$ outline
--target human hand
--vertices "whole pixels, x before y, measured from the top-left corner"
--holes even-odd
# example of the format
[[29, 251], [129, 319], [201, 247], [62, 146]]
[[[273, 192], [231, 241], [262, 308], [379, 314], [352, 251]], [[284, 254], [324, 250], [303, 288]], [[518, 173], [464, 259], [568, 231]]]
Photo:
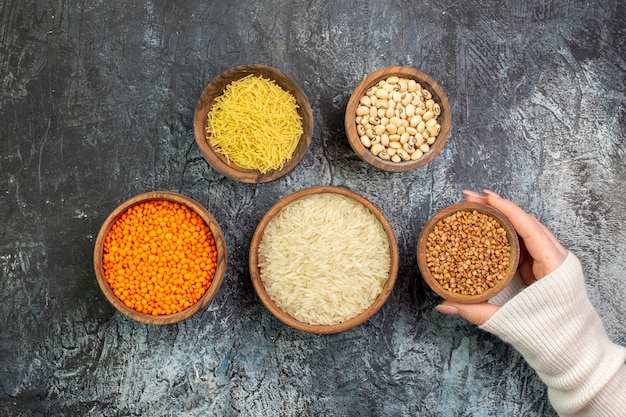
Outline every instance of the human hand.
[[[504, 214], [514, 227], [520, 239], [521, 249], [519, 268], [519, 272], [524, 282], [528, 285], [544, 277], [555, 270], [563, 263], [567, 256], [567, 251], [556, 239], [552, 233], [533, 216], [527, 213], [514, 203], [489, 190], [484, 190], [482, 195], [474, 192], [465, 190], [463, 193], [467, 201], [478, 202], [490, 205]], [[452, 315], [458, 315], [477, 325], [482, 325], [497, 312], [500, 307], [489, 303], [465, 304], [447, 301], [435, 307], [440, 313]]]

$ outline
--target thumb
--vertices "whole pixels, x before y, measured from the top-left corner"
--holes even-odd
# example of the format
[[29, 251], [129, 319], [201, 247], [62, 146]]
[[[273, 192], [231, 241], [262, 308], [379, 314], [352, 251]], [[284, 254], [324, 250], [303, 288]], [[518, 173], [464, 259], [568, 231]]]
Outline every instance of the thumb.
[[458, 315], [470, 322], [477, 325], [482, 325], [494, 315], [498, 311], [500, 307], [489, 303], [465, 304], [446, 301], [435, 307], [438, 312], [449, 315]]

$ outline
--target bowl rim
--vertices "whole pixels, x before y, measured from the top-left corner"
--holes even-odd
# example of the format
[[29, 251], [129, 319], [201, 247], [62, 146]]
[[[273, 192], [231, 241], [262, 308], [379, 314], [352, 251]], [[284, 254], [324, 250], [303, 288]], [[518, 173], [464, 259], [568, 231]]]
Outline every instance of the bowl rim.
[[[417, 69], [406, 66], [389, 66], [370, 73], [361, 80], [353, 91], [347, 104], [344, 119], [344, 126], [349, 143], [356, 154], [365, 162], [381, 170], [391, 172], [407, 172], [427, 165], [443, 148], [448, 139], [451, 128], [452, 118], [449, 102], [441, 86], [429, 75]], [[392, 76], [396, 76], [414, 79], [426, 85], [427, 89], [436, 97], [441, 107], [441, 113], [446, 123], [440, 123], [442, 128], [435, 143], [428, 152], [415, 161], [392, 162], [383, 160], [370, 153], [361, 143], [356, 130], [356, 110], [361, 98], [370, 87], [381, 80]]]
[[[430, 218], [423, 229], [418, 242], [417, 249], [417, 255], [418, 267], [424, 280], [434, 292], [444, 299], [466, 304], [483, 302], [493, 297], [508, 285], [517, 271], [520, 257], [520, 244], [519, 239], [514, 227], [504, 214], [491, 206], [483, 203], [465, 201], [448, 206], [442, 209]], [[458, 294], [446, 291], [432, 275], [426, 263], [426, 245], [428, 236], [439, 221], [459, 211], [476, 211], [488, 215], [496, 220], [506, 230], [507, 236], [511, 246], [510, 261], [510, 265], [507, 269], [505, 277], [493, 287], [476, 296]]]
[[[286, 196], [273, 205], [262, 218], [255, 231], [251, 242], [249, 254], [249, 270], [252, 282], [257, 295], [268, 310], [281, 322], [298, 330], [318, 334], [332, 334], [346, 331], [363, 323], [368, 320], [385, 304], [395, 285], [399, 267], [399, 251], [395, 235], [390, 224], [380, 209], [363, 196], [344, 187], [334, 186], [312, 186], [297, 191]], [[280, 308], [270, 297], [267, 293], [260, 277], [260, 270], [258, 266], [258, 248], [266, 227], [275, 214], [292, 202], [309, 195], [323, 193], [330, 193], [339, 194], [351, 198], [360, 203], [370, 211], [380, 222], [388, 238], [390, 251], [390, 267], [387, 279], [380, 294], [368, 308], [356, 316], [343, 322], [331, 325], [313, 325], [299, 321]]]
[[[230, 179], [245, 183], [263, 183], [276, 180], [289, 173], [300, 163], [310, 146], [314, 128], [312, 108], [305, 92], [295, 80], [277, 68], [261, 64], [250, 64], [233, 67], [224, 71], [216, 76], [206, 85], [198, 98], [194, 112], [194, 135], [196, 143], [207, 163], [218, 172]], [[303, 127], [303, 133], [291, 159], [287, 161], [281, 170], [271, 170], [264, 174], [259, 171], [240, 167], [233, 163], [229, 163], [224, 156], [216, 152], [206, 136], [206, 118], [214, 103], [214, 99], [209, 99], [213, 92], [218, 91], [222, 92], [233, 81], [252, 74], [261, 75], [272, 80], [283, 89], [293, 94], [299, 107], [297, 110], [302, 119]]]
[[[196, 201], [191, 198], [181, 194], [169, 191], [154, 191], [140, 194], [130, 198], [118, 205], [107, 217], [101, 226], [95, 241], [93, 253], [93, 262], [96, 278], [99, 286], [104, 295], [117, 311], [134, 320], [145, 324], [162, 325], [177, 323], [192, 316], [202, 309], [206, 307], [218, 292], [223, 282], [227, 263], [227, 248], [223, 233], [218, 223], [209, 211]], [[165, 200], [183, 205], [195, 212], [205, 221], [214, 237], [217, 251], [217, 264], [215, 273], [211, 284], [203, 296], [193, 305], [182, 311], [172, 314], [155, 316], [139, 312], [126, 306], [113, 292], [106, 280], [103, 264], [103, 247], [106, 236], [119, 217], [131, 207], [141, 203], [156, 200]]]

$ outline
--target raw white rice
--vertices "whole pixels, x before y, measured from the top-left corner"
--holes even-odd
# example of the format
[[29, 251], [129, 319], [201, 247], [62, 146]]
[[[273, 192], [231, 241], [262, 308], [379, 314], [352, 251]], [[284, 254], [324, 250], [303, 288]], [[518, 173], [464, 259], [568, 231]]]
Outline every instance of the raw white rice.
[[313, 325], [330, 325], [339, 323], [354, 317], [368, 308], [375, 301], [388, 277], [391, 260], [388, 238], [379, 220], [364, 205], [349, 197], [334, 193], [321, 193], [302, 197], [282, 208], [266, 227], [258, 249], [260, 276], [269, 297], [287, 313], [298, 320]]

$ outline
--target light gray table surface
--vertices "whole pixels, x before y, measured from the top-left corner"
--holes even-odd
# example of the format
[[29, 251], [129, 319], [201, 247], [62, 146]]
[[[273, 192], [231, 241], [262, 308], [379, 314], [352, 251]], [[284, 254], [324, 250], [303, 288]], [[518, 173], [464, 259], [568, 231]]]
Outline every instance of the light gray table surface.
[[[423, 282], [416, 265], [415, 247], [424, 223], [439, 209], [462, 200], [461, 190], [493, 189], [538, 217], [582, 261], [589, 295], [613, 340], [626, 345], [625, 310], [626, 233], [625, 106], [626, 54], [623, 1], [221, 1], [114, 1], [4, 0], [0, 7], [0, 416], [553, 416], [542, 382], [513, 348], [460, 318], [444, 316], [433, 310], [439, 299]], [[400, 250], [400, 269], [395, 289], [382, 309], [365, 324], [340, 334], [319, 336], [291, 329], [273, 317], [256, 297], [248, 272], [248, 244], [261, 217], [278, 199], [313, 185], [337, 185], [356, 191], [378, 206], [393, 226]], [[94, 240], [104, 219], [118, 204], [135, 195], [152, 190], [172, 190], [196, 199], [211, 211], [225, 232], [229, 253], [225, 282], [210, 306], [181, 324], [153, 327], [135, 322], [114, 311], [97, 286], [92, 261]], [[277, 67], [298, 82], [309, 98], [315, 119], [311, 146], [301, 163], [289, 175], [268, 184], [242, 184], [226, 178], [206, 164], [194, 141], [193, 110], [203, 87], [228, 67], [255, 63]], [[444, 151], [424, 168], [405, 174], [387, 174], [365, 165], [350, 148], [343, 127], [344, 110], [352, 90], [367, 73], [392, 65], [408, 65], [431, 75], [447, 93], [454, 122]]]

